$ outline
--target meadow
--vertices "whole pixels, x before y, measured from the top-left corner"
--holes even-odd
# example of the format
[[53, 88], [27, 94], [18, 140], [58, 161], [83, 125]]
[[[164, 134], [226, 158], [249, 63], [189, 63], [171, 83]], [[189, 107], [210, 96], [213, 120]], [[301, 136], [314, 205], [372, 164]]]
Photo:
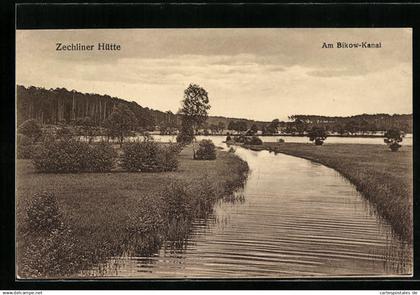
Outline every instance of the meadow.
[[[128, 251], [145, 256], [155, 253], [164, 240], [183, 240], [190, 231], [192, 220], [210, 213], [217, 199], [230, 195], [245, 182], [249, 166], [233, 153], [217, 150], [217, 159], [210, 161], [202, 161], [192, 160], [192, 146], [186, 146], [178, 156], [179, 163], [177, 171], [144, 173], [115, 171], [104, 173], [73, 173], [57, 174], [36, 172], [31, 160], [17, 160], [16, 165], [17, 271], [21, 278], [44, 278], [77, 277], [80, 272]], [[45, 235], [29, 229], [28, 208], [31, 206], [35, 193], [47, 192], [54, 195], [60, 212], [61, 224], [59, 228]]]

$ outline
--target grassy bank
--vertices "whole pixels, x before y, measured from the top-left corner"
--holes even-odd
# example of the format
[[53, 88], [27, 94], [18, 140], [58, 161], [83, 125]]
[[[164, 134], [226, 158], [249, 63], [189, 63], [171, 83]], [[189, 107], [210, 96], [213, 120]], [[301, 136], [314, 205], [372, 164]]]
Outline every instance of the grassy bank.
[[[249, 166], [233, 154], [221, 151], [217, 151], [217, 159], [213, 161], [200, 161], [192, 160], [192, 149], [186, 146], [179, 156], [179, 167], [177, 171], [161, 173], [131, 173], [127, 172], [97, 173], [53, 174], [36, 173], [31, 160], [18, 160], [16, 164], [17, 174], [17, 259], [18, 273], [22, 278], [35, 277], [71, 277], [81, 270], [88, 269], [98, 263], [104, 262], [107, 258], [120, 255], [125, 252], [133, 252], [137, 255], [149, 255], [156, 251], [164, 240], [182, 240], [189, 232], [192, 220], [197, 217], [203, 217], [210, 212], [215, 201], [219, 198], [230, 194], [244, 183]], [[34, 194], [44, 191], [54, 194], [61, 213], [62, 226], [45, 236], [29, 228], [27, 211], [31, 204]]]
[[379, 215], [389, 221], [397, 234], [408, 242], [412, 242], [413, 214], [413, 199], [412, 147], [404, 146], [397, 152], [391, 152], [386, 145], [340, 144], [332, 144], [321, 146], [316, 146], [312, 144], [294, 143], [265, 143], [260, 146], [245, 146], [254, 150], [264, 149], [300, 157], [314, 161], [335, 169], [354, 184], [359, 192], [373, 204]]

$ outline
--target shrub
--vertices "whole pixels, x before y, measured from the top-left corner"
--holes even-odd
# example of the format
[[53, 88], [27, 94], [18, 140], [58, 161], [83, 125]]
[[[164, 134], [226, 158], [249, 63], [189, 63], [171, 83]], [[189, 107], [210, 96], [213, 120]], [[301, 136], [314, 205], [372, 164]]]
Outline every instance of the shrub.
[[28, 219], [28, 225], [31, 230], [42, 233], [48, 233], [60, 227], [62, 223], [62, 218], [55, 196], [51, 193], [43, 192], [35, 194], [33, 198], [30, 200], [29, 205], [26, 211]]
[[183, 132], [182, 131], [177, 135], [176, 140], [179, 143], [186, 144], [190, 144], [193, 140], [194, 139], [194, 135], [189, 133]]
[[56, 133], [57, 138], [62, 139], [68, 139], [72, 137], [73, 135], [72, 130], [69, 128], [64, 126], [60, 128], [59, 128]]
[[42, 131], [38, 121], [37, 121], [33, 119], [31, 119], [24, 121], [18, 128], [18, 133], [25, 135], [31, 138], [35, 141], [42, 136]]
[[152, 141], [147, 141], [145, 142], [140, 142], [128, 143], [123, 146], [123, 155], [121, 161], [122, 167], [129, 171], [157, 172], [166, 171], [171, 171], [176, 170], [178, 163], [177, 156], [179, 149], [178, 147], [161, 147], [156, 143]]
[[83, 155], [82, 161], [83, 171], [100, 172], [104, 172], [109, 171], [113, 168], [117, 154], [111, 144], [104, 142], [99, 143], [89, 147], [86, 154]]
[[67, 140], [55, 141], [47, 141], [41, 146], [39, 154], [34, 159], [35, 168], [39, 171], [44, 172], [69, 173], [70, 172], [102, 172], [111, 170], [116, 156], [115, 152], [109, 144], [103, 143], [95, 146], [91, 146], [87, 143], [71, 139]]
[[168, 147], [166, 148], [170, 149], [168, 150], [176, 154], [179, 154], [182, 150], [184, 147], [184, 145], [179, 143], [170, 143]]
[[398, 129], [396, 128], [392, 128], [385, 133], [384, 136], [385, 137], [384, 142], [389, 145], [389, 148], [394, 152], [398, 151], [398, 149], [402, 146], [398, 143], [402, 142], [404, 135], [404, 133]]
[[34, 150], [33, 142], [31, 138], [23, 134], [17, 134], [16, 141], [16, 155], [18, 159], [31, 159], [33, 155], [33, 148]]
[[278, 141], [278, 143], [283, 143], [286, 141], [282, 138], [279, 138]]
[[174, 221], [187, 220], [192, 219], [193, 215], [193, 211], [191, 205], [192, 199], [189, 192], [189, 188], [188, 184], [180, 181], [174, 181], [169, 183], [161, 193], [160, 198], [164, 207], [162, 211], [164, 215], [164, 220], [168, 223]]
[[160, 152], [158, 155], [159, 161], [158, 161], [161, 168], [157, 170], [159, 171], [174, 171], [176, 170], [178, 166], [178, 162], [177, 155], [178, 155], [180, 151], [178, 147], [178, 146], [173, 145], [175, 146], [160, 147]]
[[245, 143], [252, 145], [262, 145], [263, 143], [262, 141], [259, 137], [255, 136], [250, 137], [252, 138], [247, 138], [247, 142]]
[[215, 146], [211, 140], [208, 140], [204, 139], [199, 143], [199, 147], [196, 153], [195, 154], [195, 159], [198, 160], [212, 160], [216, 159], [216, 151]]
[[322, 145], [324, 141], [327, 137], [327, 133], [326, 133], [325, 129], [324, 129], [320, 127], [313, 127], [308, 133], [309, 140], [315, 142], [315, 145]]
[[246, 137], [244, 135], [240, 135], [238, 136], [234, 136], [233, 140], [236, 142], [241, 143], [245, 143], [245, 141]]
[[236, 136], [233, 138], [235, 142], [247, 144], [252, 145], [262, 145], [263, 143], [261, 139], [259, 137], [255, 136], [250, 136], [238, 135], [240, 136]]

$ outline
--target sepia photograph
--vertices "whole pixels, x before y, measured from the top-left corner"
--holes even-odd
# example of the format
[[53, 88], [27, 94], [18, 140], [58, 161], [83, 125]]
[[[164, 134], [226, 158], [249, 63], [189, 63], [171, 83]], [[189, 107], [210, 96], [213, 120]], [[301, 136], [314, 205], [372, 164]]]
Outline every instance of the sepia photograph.
[[16, 72], [15, 245], [16, 280], [190, 279], [254, 279], [409, 278], [413, 276], [413, 58], [412, 28], [153, 28], [155, 29], [16, 29]]

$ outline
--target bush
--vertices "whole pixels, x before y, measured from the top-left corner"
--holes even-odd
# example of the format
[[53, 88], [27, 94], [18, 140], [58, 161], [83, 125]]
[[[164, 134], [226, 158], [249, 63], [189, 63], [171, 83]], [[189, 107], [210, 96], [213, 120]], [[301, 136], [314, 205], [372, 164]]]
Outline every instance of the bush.
[[262, 145], [263, 143], [262, 141], [259, 137], [255, 136], [249, 137], [251, 136], [238, 135], [240, 136], [235, 136], [234, 139], [235, 142], [242, 143], [250, 145]]
[[204, 139], [199, 143], [199, 147], [196, 153], [195, 154], [195, 159], [198, 160], [212, 160], [216, 159], [216, 151], [215, 146], [211, 140], [208, 140]]
[[185, 144], [189, 144], [193, 141], [194, 137], [193, 134], [187, 133], [182, 131], [177, 135], [176, 140], [179, 143]]
[[86, 154], [83, 155], [82, 164], [83, 171], [100, 172], [104, 172], [109, 171], [113, 168], [117, 154], [113, 148], [111, 144], [104, 142], [99, 143], [89, 147]]
[[67, 140], [55, 141], [47, 141], [41, 146], [39, 154], [34, 159], [35, 168], [39, 171], [44, 172], [69, 173], [70, 172], [102, 172], [111, 170], [116, 156], [116, 154], [112, 147], [105, 142], [95, 146], [91, 146], [87, 143], [71, 139]]
[[151, 141], [141, 142], [128, 143], [123, 146], [123, 155], [121, 161], [122, 167], [129, 171], [156, 172], [177, 170], [176, 169], [178, 165], [177, 155], [179, 152], [179, 146], [160, 147], [157, 143]]
[[385, 137], [384, 142], [389, 145], [389, 147], [393, 152], [398, 151], [398, 150], [401, 146], [399, 143], [403, 141], [404, 133], [400, 130], [396, 128], [392, 128], [385, 133], [384, 136]]
[[324, 128], [318, 127], [314, 127], [308, 132], [308, 136], [310, 141], [314, 141], [315, 145], [322, 145], [324, 141], [327, 137], [328, 136], [327, 133]]
[[59, 128], [56, 133], [56, 137], [60, 139], [68, 139], [72, 137], [73, 137], [73, 133], [71, 129], [67, 127], [63, 126], [64, 127]]
[[42, 131], [38, 121], [37, 121], [33, 119], [31, 119], [24, 121], [18, 128], [18, 133], [25, 135], [31, 138], [35, 141], [42, 136]]
[[252, 138], [247, 138], [247, 142], [245, 143], [252, 145], [262, 145], [263, 143], [262, 141], [259, 137], [255, 136], [250, 137]]
[[33, 198], [30, 200], [29, 205], [26, 211], [28, 219], [28, 225], [31, 230], [36, 232], [43, 233], [48, 233], [60, 227], [62, 223], [62, 218], [55, 196], [50, 193], [44, 192], [35, 194]]
[[31, 138], [23, 134], [17, 134], [16, 141], [16, 155], [18, 159], [31, 159], [33, 155], [33, 148], [34, 150], [33, 142]]

